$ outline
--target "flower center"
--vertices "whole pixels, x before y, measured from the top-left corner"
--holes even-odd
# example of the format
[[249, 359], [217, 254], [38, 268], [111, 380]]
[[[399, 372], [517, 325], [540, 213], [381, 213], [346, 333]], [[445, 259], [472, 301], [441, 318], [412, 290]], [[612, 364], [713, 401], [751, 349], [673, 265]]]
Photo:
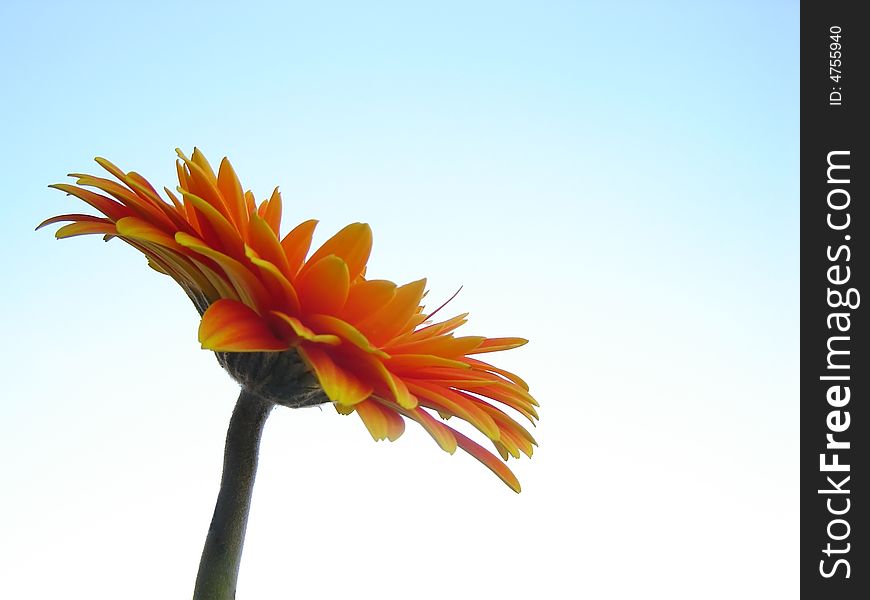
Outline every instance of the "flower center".
[[292, 408], [298, 408], [330, 402], [316, 379], [294, 348], [281, 352], [215, 352], [216, 357], [220, 365], [247, 391], [271, 402]]

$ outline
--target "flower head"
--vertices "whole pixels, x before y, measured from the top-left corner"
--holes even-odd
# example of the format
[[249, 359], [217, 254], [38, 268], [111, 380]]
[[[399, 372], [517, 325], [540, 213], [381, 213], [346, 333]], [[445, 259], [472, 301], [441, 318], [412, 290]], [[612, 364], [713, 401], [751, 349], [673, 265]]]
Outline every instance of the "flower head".
[[177, 195], [164, 187], [168, 202], [139, 173], [123, 171], [103, 158], [95, 159], [114, 179], [75, 173], [76, 183], [51, 186], [81, 199], [104, 215], [68, 214], [47, 219], [39, 227], [58, 222], [71, 222], [57, 229], [57, 239], [92, 233], [123, 240], [144, 254], [152, 268], [173, 278], [183, 288], [202, 316], [198, 336], [203, 348], [216, 352], [222, 365], [246, 388], [280, 403], [299, 406], [330, 400], [340, 414], [357, 414], [375, 440], [395, 440], [403, 433], [405, 419], [416, 421], [450, 454], [459, 446], [489, 468], [516, 492], [521, 488], [513, 473], [489, 451], [443, 422], [453, 416], [467, 422], [489, 439], [503, 459], [532, 454], [535, 442], [530, 433], [503, 409], [510, 409], [534, 423], [537, 404], [522, 378], [472, 356], [514, 348], [526, 343], [526, 339], [455, 336], [454, 331], [466, 322], [466, 313], [439, 322], [432, 319], [441, 308], [427, 314], [421, 304], [427, 280], [422, 279], [399, 286], [390, 281], [365, 277], [372, 242], [372, 231], [366, 223], [349, 224], [309, 255], [316, 220], [303, 222], [281, 237], [282, 199], [277, 189], [258, 206], [251, 191], [244, 191], [228, 159], [222, 161], [216, 175], [204, 156], [196, 148], [189, 159], [179, 150]]

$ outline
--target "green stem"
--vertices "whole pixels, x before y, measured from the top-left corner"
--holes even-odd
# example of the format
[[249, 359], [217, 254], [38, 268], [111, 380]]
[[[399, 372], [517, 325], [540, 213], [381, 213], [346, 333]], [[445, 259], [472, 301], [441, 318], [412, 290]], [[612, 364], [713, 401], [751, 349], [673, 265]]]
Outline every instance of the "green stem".
[[249, 393], [243, 388], [233, 412], [227, 433], [222, 478], [213, 517], [204, 546], [193, 596], [193, 600], [234, 600], [237, 580], [257, 465], [260, 440], [266, 420], [273, 406], [271, 402]]

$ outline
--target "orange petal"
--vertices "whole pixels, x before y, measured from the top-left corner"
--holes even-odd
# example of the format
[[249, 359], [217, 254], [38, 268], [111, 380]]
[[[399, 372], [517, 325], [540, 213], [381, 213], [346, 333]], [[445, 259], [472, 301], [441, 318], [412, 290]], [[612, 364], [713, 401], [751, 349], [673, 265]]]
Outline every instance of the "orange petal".
[[462, 360], [475, 369], [488, 371], [499, 374], [518, 385], [527, 391], [529, 390], [529, 385], [521, 378], [517, 375], [509, 371], [498, 368], [490, 364], [468, 357], [466, 357]]
[[379, 441], [383, 439], [388, 439], [394, 442], [404, 431], [404, 422], [400, 415], [391, 409], [379, 403], [373, 399], [369, 399], [360, 403], [355, 406], [356, 411], [375, 441]]
[[470, 382], [464, 382], [456, 385], [457, 392], [470, 391], [474, 393], [502, 403], [520, 413], [532, 423], [539, 417], [533, 405], [525, 399], [496, 386], [483, 386], [479, 387], [475, 386]]
[[161, 266], [175, 279], [183, 286], [190, 286], [202, 292], [210, 301], [220, 297], [236, 297], [217, 293], [218, 288], [214, 286], [191, 259], [189, 252], [163, 231], [144, 220], [137, 217], [126, 217], [119, 220], [116, 224], [117, 234], [129, 243], [152, 258], [159, 258]]
[[395, 340], [395, 343], [407, 343], [420, 341], [449, 333], [467, 322], [468, 313], [464, 313], [445, 321], [426, 326], [416, 330], [399, 339]]
[[310, 268], [303, 271], [295, 282], [296, 288], [303, 310], [308, 313], [331, 314], [337, 314], [345, 304], [348, 295], [349, 283], [349, 275], [347, 266], [341, 258], [331, 254], [319, 260]]
[[195, 146], [191, 158], [194, 163], [199, 166], [206, 175], [209, 181], [216, 183], [216, 177], [210, 164], [202, 152]]
[[371, 345], [367, 338], [358, 330], [351, 325], [344, 321], [329, 315], [315, 314], [306, 316], [306, 322], [319, 331], [334, 334], [349, 342], [351, 344], [370, 354], [374, 354], [383, 358], [389, 358], [389, 355], [377, 348]]
[[449, 389], [423, 382], [415, 383], [408, 382], [408, 387], [421, 401], [428, 400], [435, 404], [434, 408], [438, 410], [446, 410], [470, 423], [490, 439], [498, 440], [500, 436], [500, 431], [494, 419], [485, 411], [477, 405]]
[[492, 387], [505, 390], [509, 393], [533, 406], [539, 406], [538, 401], [525, 389], [513, 383], [502, 380], [493, 381]]
[[74, 196], [84, 201], [114, 221], [131, 214], [131, 210], [125, 206], [115, 201], [100, 194], [68, 184], [54, 184], [47, 186]]
[[274, 233], [275, 237], [279, 235], [280, 225], [282, 213], [282, 202], [280, 193], [278, 188], [276, 187], [273, 191], [262, 217]]
[[235, 300], [241, 302], [241, 299], [233, 286], [225, 275], [219, 273], [195, 258], [190, 258], [190, 260], [197, 268], [214, 288], [220, 298]]
[[515, 492], [520, 493], [521, 489], [520, 483], [510, 469], [494, 455], [475, 442], [451, 428], [447, 427], [452, 433], [456, 439], [457, 445], [475, 458], [487, 467]]
[[148, 181], [132, 172], [128, 175], [122, 175], [120, 181], [127, 185], [122, 185], [115, 181], [86, 174], [70, 174], [77, 177], [77, 185], [95, 187], [109, 194], [126, 206], [133, 208], [142, 216], [147, 216], [148, 220], [165, 227], [184, 230], [188, 227], [183, 217], [179, 215], [174, 206], [170, 206], [161, 198]]
[[345, 405], [356, 405], [370, 396], [373, 391], [373, 387], [361, 381], [351, 373], [338, 366], [327, 353], [313, 345], [307, 344], [296, 349], [315, 374], [326, 395], [334, 402]]
[[284, 274], [286, 278], [290, 279], [296, 273], [291, 273], [286, 256], [277, 236], [268, 223], [262, 218], [257, 215], [251, 215], [248, 236], [248, 244], [257, 254], [261, 258], [275, 265]]
[[334, 407], [339, 414], [345, 415], [349, 415], [355, 412], [355, 406], [347, 406], [337, 403], [333, 403]]
[[494, 446], [499, 452], [503, 460], [507, 461], [511, 457], [518, 459], [520, 458], [520, 452], [512, 437], [506, 433], [497, 440], [493, 441]]
[[64, 226], [58, 229], [55, 233], [55, 238], [60, 239], [89, 234], [116, 234], [116, 229], [114, 223], [84, 222], [75, 222]]
[[256, 211], [256, 202], [252, 192], [249, 190], [245, 192], [245, 199], [247, 210], [249, 214], [254, 214]]
[[330, 255], [341, 257], [347, 265], [350, 281], [354, 281], [364, 268], [371, 252], [372, 242], [372, 232], [370, 226], [364, 223], [354, 223], [345, 227], [322, 245], [312, 256], [302, 269], [302, 273], [313, 266], [317, 261]]
[[382, 280], [365, 280], [353, 284], [350, 289], [348, 299], [341, 315], [344, 320], [355, 323], [375, 313], [392, 300], [396, 293], [396, 284], [390, 281]]
[[200, 227], [205, 220], [210, 226], [219, 241], [219, 245], [216, 249], [236, 259], [240, 259], [244, 256], [243, 243], [240, 234], [225, 216], [210, 204], [198, 196], [182, 190], [182, 195], [186, 203], [190, 203], [198, 212]]
[[426, 278], [398, 287], [394, 298], [386, 305], [378, 311], [357, 324], [358, 328], [377, 346], [382, 347], [405, 327], [408, 322], [416, 313], [425, 290]]
[[501, 435], [499, 440], [506, 444], [509, 439], [514, 451], [510, 452], [515, 458], [519, 458], [518, 452], [522, 452], [529, 457], [533, 456], [534, 444], [530, 443], [526, 438], [516, 431], [516, 427], [520, 426], [514, 422], [509, 426], [500, 426]]
[[145, 220], [135, 217], [126, 217], [117, 221], [116, 226], [119, 235], [135, 239], [152, 242], [168, 248], [171, 248], [179, 252], [183, 252], [183, 247], [176, 242], [174, 238]]
[[279, 311], [271, 311], [271, 313], [289, 325], [295, 334], [297, 336], [307, 341], [314, 343], [319, 343], [336, 346], [340, 344], [341, 340], [338, 336], [330, 334], [317, 334], [305, 325], [298, 319]]
[[100, 156], [94, 158], [95, 162], [96, 162], [107, 171], [120, 181], [123, 181], [127, 175], [123, 171], [108, 160]]
[[36, 231], [48, 225], [60, 222], [82, 222], [105, 223], [111, 224], [111, 220], [104, 217], [100, 217], [92, 215], [82, 214], [66, 214], [49, 218], [40, 223], [36, 228]]
[[212, 303], [203, 315], [199, 330], [199, 340], [204, 349], [222, 352], [262, 352], [287, 350], [288, 344], [276, 338], [263, 319], [254, 311], [242, 303], [226, 299], [222, 299]]
[[386, 365], [394, 372], [406, 374], [413, 376], [415, 371], [434, 367], [445, 367], [471, 370], [471, 366], [463, 362], [458, 361], [431, 355], [409, 354], [398, 354], [396, 355], [391, 355]]
[[476, 351], [486, 338], [475, 336], [467, 336], [455, 338], [451, 335], [426, 339], [420, 341], [394, 345], [390, 344], [386, 346], [392, 355], [405, 354], [426, 354], [450, 358], [460, 357]]
[[261, 259], [254, 250], [246, 245], [245, 250], [247, 258], [255, 265], [261, 274], [261, 278], [271, 294], [276, 301], [277, 306], [284, 308], [290, 313], [297, 314], [301, 313], [301, 306], [295, 288], [280, 270], [271, 262]]
[[232, 221], [231, 214], [217, 186], [217, 180], [210, 165], [200, 151], [195, 148], [192, 159], [188, 159], [178, 148], [176, 152], [184, 162], [187, 169], [186, 185], [183, 191], [198, 197], [215, 209], [223, 217]]
[[224, 158], [220, 165], [217, 177], [217, 186], [232, 216], [238, 230], [244, 230], [248, 221], [248, 215], [243, 191], [239, 180], [228, 159]]
[[501, 410], [494, 406], [479, 398], [457, 389], [456, 393], [464, 397], [478, 406], [492, 417], [503, 431], [507, 430], [510, 431], [514, 438], [523, 438], [522, 446], [528, 446], [528, 450], [527, 455], [531, 456], [531, 446], [537, 446], [537, 443], [533, 436], [520, 424]]
[[311, 245], [313, 233], [318, 221], [316, 220], [308, 220], [298, 225], [282, 239], [281, 245], [285, 253], [291, 280], [295, 278], [306, 257]]
[[382, 402], [379, 402], [380, 407], [387, 420], [387, 437], [390, 441], [394, 441], [402, 435], [405, 429], [404, 419], [394, 410]]
[[521, 338], [488, 338], [470, 354], [474, 354], [507, 350], [522, 346], [528, 343], [528, 340]]
[[[183, 220], [181, 216], [186, 214], [183, 204], [182, 204], [171, 190], [164, 186], [163, 190], [170, 199], [172, 203], [176, 210], [177, 215]], [[193, 230], [188, 223], [187, 229]]]
[[223, 270], [234, 287], [239, 296], [248, 306], [262, 310], [268, 305], [269, 294], [261, 282], [243, 265], [234, 259], [209, 247], [201, 240], [179, 231], [174, 238], [181, 245], [207, 257], [216, 262]]
[[[189, 183], [187, 174], [187, 170], [184, 164], [181, 160], [176, 160], [176, 168], [179, 186], [184, 189], [189, 189]], [[177, 154], [181, 150], [176, 149]]]
[[418, 403], [417, 399], [410, 391], [401, 377], [396, 376], [387, 369], [379, 359], [371, 356], [370, 361], [381, 378], [386, 384], [393, 396], [393, 400], [400, 406], [406, 409], [412, 409], [416, 407]]
[[386, 437], [387, 425], [386, 418], [380, 410], [376, 402], [372, 400], [365, 400], [355, 406], [355, 410], [365, 425], [374, 440], [379, 441]]
[[443, 450], [451, 454], [455, 452], [457, 445], [457, 441], [453, 430], [434, 418], [425, 410], [419, 407], [411, 410], [406, 409], [396, 406], [395, 409], [403, 415], [416, 421], [424, 428]]
[[[126, 206], [137, 206], [142, 203], [142, 198], [138, 197], [134, 191], [115, 181], [108, 179], [87, 174], [77, 173], [70, 173], [69, 176], [76, 178], [76, 185], [83, 186], [94, 187], [112, 196]], [[124, 182], [128, 175], [122, 174], [120, 181]]]
[[168, 230], [174, 230], [177, 226], [170, 215], [174, 212], [160, 197], [158, 193], [144, 177], [134, 172], [129, 172], [123, 181], [134, 193], [128, 197], [127, 205], [139, 212], [141, 216]]
[[229, 297], [235, 299], [236, 295], [226, 295], [219, 293], [217, 286], [213, 285], [203, 271], [191, 258], [160, 244], [123, 235], [122, 239], [153, 259], [158, 259], [163, 268], [188, 292], [188, 288], [199, 291], [209, 301], [213, 301], [223, 297]]

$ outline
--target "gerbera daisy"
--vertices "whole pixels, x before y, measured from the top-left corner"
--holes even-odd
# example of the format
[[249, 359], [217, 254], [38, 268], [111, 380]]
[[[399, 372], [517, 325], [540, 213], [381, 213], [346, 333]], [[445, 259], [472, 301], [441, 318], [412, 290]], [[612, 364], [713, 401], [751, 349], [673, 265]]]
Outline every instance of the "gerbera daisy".
[[[58, 222], [70, 222], [56, 230], [57, 239], [92, 233], [121, 239], [144, 254], [152, 268], [173, 278], [188, 295], [202, 316], [199, 332], [201, 347], [215, 352], [221, 365], [241, 384], [243, 391], [234, 418], [256, 432], [253, 459], [265, 415], [275, 403], [295, 407], [331, 402], [340, 414], [356, 413], [375, 440], [396, 440], [403, 432], [406, 418], [417, 422], [450, 454], [460, 447], [484, 464], [516, 492], [521, 491], [517, 479], [501, 460], [473, 440], [443, 422], [452, 417], [466, 421], [487, 438], [504, 460], [533, 452], [534, 438], [505, 409], [535, 422], [537, 404], [522, 378], [475, 357], [524, 345], [526, 339], [457, 336], [453, 333], [466, 322], [466, 313], [438, 322], [434, 318], [444, 305], [427, 314], [421, 304], [426, 288], [425, 278], [399, 286], [388, 280], [366, 278], [366, 267], [372, 244], [372, 231], [366, 223], [349, 224], [309, 255], [316, 220], [305, 221], [281, 236], [282, 199], [277, 189], [259, 204], [243, 187], [226, 157], [215, 173], [203, 154], [195, 149], [190, 159], [179, 150], [177, 194], [165, 187], [166, 201], [148, 181], [135, 172], [125, 172], [103, 158], [95, 159], [114, 179], [74, 173], [75, 183], [50, 186], [82, 199], [104, 215], [68, 214], [47, 219], [39, 227]], [[243, 398], [247, 398], [248, 413], [240, 412]], [[227, 448], [229, 460], [232, 425]]]

